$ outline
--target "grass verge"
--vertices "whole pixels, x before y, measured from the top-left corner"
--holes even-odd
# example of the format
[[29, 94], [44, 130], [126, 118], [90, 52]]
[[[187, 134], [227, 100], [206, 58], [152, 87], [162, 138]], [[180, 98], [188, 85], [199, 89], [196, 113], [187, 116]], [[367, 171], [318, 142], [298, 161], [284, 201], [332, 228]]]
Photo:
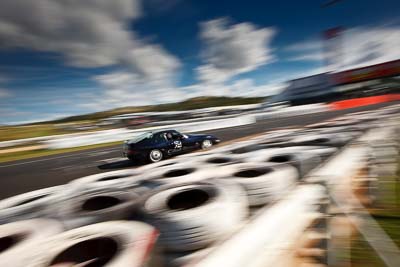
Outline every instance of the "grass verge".
[[[380, 190], [385, 193], [380, 195], [380, 199], [378, 201], [379, 209], [372, 210], [371, 214], [377, 222], [392, 240], [400, 249], [400, 181], [399, 183], [400, 175], [393, 177], [390, 179], [381, 179], [387, 182], [380, 182]], [[352, 240], [351, 255], [351, 266], [356, 267], [380, 267], [386, 266], [373, 249], [363, 237], [360, 235], [354, 240]]]

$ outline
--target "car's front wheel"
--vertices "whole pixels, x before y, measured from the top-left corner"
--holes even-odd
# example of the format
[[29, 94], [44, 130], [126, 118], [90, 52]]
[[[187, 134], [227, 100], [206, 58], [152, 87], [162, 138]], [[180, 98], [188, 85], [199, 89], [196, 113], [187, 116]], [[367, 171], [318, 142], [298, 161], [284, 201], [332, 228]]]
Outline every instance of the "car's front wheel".
[[207, 140], [203, 140], [201, 144], [201, 148], [203, 149], [207, 149], [211, 147], [212, 147], [213, 144], [211, 140], [205, 139]]
[[151, 150], [151, 152], [149, 154], [149, 158], [151, 162], [158, 162], [162, 160], [163, 159], [163, 155], [161, 151], [157, 149], [153, 149], [155, 150]]

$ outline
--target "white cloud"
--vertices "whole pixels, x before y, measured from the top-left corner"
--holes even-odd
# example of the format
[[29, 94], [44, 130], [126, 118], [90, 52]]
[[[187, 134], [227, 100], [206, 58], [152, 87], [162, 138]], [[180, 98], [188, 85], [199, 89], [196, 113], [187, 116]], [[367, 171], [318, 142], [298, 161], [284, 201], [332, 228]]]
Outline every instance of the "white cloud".
[[[291, 45], [285, 48], [286, 51], [293, 52], [297, 54], [288, 58], [292, 61], [323, 61], [325, 56], [332, 62], [330, 68], [337, 70], [349, 69], [382, 63], [400, 58], [400, 26], [383, 26], [381, 27], [361, 27], [348, 29], [342, 33], [337, 41], [332, 41], [337, 43], [337, 48], [336, 52], [330, 52], [324, 56], [322, 49], [323, 44], [323, 40], [306, 41]], [[329, 46], [335, 48], [334, 43], [330, 42]]]
[[340, 66], [342, 68], [353, 68], [380, 63], [393, 60], [400, 59], [400, 27], [390, 26], [392, 27], [358, 28], [354, 28], [349, 30], [344, 33], [342, 48], [343, 48]]
[[[158, 45], [148, 43], [141, 39], [133, 32], [129, 30], [132, 21], [141, 16], [139, 0], [94, 0], [76, 1], [54, 0], [38, 0], [32, 1], [18, 0], [0, 2], [0, 47], [7, 48], [23, 48], [41, 51], [60, 53], [70, 65], [80, 67], [96, 67], [116, 65], [125, 65], [130, 72], [139, 74], [141, 79], [148, 80], [163, 80], [174, 74], [180, 63], [178, 59], [171, 55]], [[25, 9], [29, 14], [20, 11]]]
[[[177, 101], [203, 95], [235, 95], [235, 91], [242, 95], [244, 91], [238, 89], [240, 84], [234, 83], [226, 86], [225, 82], [237, 74], [253, 70], [260, 66], [269, 62], [273, 59], [269, 45], [275, 31], [271, 28], [258, 29], [250, 23], [243, 23], [230, 26], [225, 18], [206, 22], [201, 25], [201, 39], [206, 43], [202, 55], [205, 64], [196, 69], [201, 82], [190, 86], [180, 87], [176, 86], [172, 80], [161, 82], [157, 79], [150, 81], [143, 82], [139, 74], [125, 71], [119, 71], [94, 77], [95, 81], [103, 87], [103, 93], [99, 96], [93, 97], [91, 102], [83, 106], [96, 110], [115, 107], [154, 104]], [[136, 57], [136, 53], [143, 54], [144, 65], [153, 65], [154, 76], [160, 76], [168, 62], [151, 57], [152, 51], [144, 49], [132, 51], [134, 54], [126, 56]], [[255, 86], [251, 83], [252, 89], [252, 95], [256, 91]]]
[[139, 75], [125, 71], [117, 71], [108, 74], [98, 75], [92, 78], [103, 88], [101, 95], [90, 95], [86, 94], [81, 96], [86, 99], [86, 103], [81, 106], [95, 110], [101, 110], [124, 106], [136, 106], [177, 101], [185, 97], [185, 96], [180, 88], [175, 86], [172, 82], [168, 83], [158, 81], [158, 80], [143, 82]]
[[226, 81], [238, 74], [254, 70], [260, 66], [273, 61], [272, 49], [270, 44], [275, 32], [275, 28], [263, 28], [259, 29], [254, 25], [250, 23], [242, 23], [230, 25], [228, 19], [217, 19], [202, 23], [200, 37], [204, 44], [204, 48], [202, 53], [202, 57], [205, 64], [199, 67], [197, 70], [198, 77], [200, 81], [210, 83], [217, 83]]
[[170, 87], [161, 87], [156, 84], [142, 83], [135, 76], [130, 73], [121, 71], [108, 74], [96, 76], [95, 79], [99, 84], [103, 86], [103, 91], [100, 95], [84, 94], [78, 98], [85, 99], [85, 103], [80, 106], [96, 111], [125, 106], [137, 106], [179, 101], [190, 98], [201, 96], [241, 96], [245, 97], [266, 96], [275, 94], [284, 88], [285, 84], [281, 81], [262, 85], [256, 85], [252, 79], [243, 79], [228, 83], [199, 83], [188, 86], [179, 87], [171, 85]]

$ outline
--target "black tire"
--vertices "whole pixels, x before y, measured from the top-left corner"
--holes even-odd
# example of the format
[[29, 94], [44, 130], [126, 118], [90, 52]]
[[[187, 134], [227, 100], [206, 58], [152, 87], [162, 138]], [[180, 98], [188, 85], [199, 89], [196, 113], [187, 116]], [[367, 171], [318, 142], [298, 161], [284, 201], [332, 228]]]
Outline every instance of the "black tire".
[[162, 151], [161, 151], [157, 149], [154, 149], [150, 151], [149, 154], [148, 159], [149, 157], [149, 161], [153, 163], [161, 161], [163, 159], [163, 155]]

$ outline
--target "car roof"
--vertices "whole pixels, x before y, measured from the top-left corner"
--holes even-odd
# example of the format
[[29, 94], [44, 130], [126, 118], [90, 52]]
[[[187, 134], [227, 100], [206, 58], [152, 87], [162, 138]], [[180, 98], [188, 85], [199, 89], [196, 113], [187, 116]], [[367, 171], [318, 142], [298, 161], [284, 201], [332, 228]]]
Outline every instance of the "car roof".
[[169, 130], [164, 130], [160, 131], [152, 132], [152, 134], [161, 134], [171, 132], [178, 132], [175, 130], [171, 129]]

